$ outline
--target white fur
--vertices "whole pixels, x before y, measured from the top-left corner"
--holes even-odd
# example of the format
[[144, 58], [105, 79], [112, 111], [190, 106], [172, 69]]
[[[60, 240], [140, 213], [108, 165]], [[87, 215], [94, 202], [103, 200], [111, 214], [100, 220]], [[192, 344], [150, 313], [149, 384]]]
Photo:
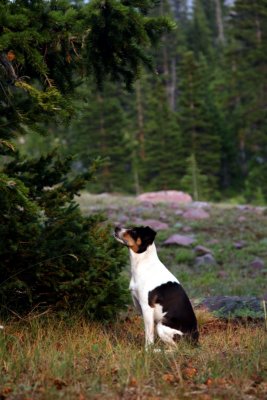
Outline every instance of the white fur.
[[163, 313], [161, 305], [157, 304], [153, 307], [150, 307], [148, 303], [148, 296], [150, 291], [163, 284], [169, 282], [179, 282], [175, 276], [162, 264], [158, 257], [155, 243], [149, 246], [145, 252], [139, 254], [130, 249], [131, 275], [130, 287], [134, 303], [142, 313], [144, 319], [145, 331], [145, 339], [146, 349], [150, 345], [154, 343], [154, 324], [156, 324], [157, 333], [163, 341], [171, 345], [175, 345], [173, 338], [175, 334], [182, 335], [184, 334], [180, 331], [169, 327], [162, 324], [165, 313]]

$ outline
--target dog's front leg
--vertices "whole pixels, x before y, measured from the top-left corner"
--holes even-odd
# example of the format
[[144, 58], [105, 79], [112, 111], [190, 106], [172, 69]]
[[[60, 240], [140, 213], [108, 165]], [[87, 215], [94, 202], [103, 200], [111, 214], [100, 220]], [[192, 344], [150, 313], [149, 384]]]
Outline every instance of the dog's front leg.
[[148, 350], [149, 346], [153, 344], [154, 342], [154, 319], [153, 310], [152, 308], [148, 306], [149, 307], [142, 308], [142, 312], [144, 320], [145, 330], [145, 349]]

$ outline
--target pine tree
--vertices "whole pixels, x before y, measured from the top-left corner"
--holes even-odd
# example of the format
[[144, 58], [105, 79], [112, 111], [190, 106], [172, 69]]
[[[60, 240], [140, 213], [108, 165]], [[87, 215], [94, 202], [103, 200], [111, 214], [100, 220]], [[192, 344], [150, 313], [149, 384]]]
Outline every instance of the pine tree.
[[[22, 313], [39, 306], [52, 307], [70, 312], [80, 312], [92, 318], [114, 318], [114, 312], [126, 303], [120, 273], [124, 263], [124, 257], [110, 235], [110, 228], [101, 224], [101, 217], [83, 217], [74, 199], [90, 177], [96, 163], [74, 178], [69, 177], [71, 159], [61, 160], [53, 153], [34, 159], [22, 160], [14, 148], [12, 137], [30, 130], [44, 130], [44, 122], [56, 126], [62, 122], [62, 118], [69, 118], [72, 112], [70, 97], [83, 75], [91, 74], [100, 88], [106, 78], [115, 79], [130, 87], [137, 78], [142, 64], [153, 66], [146, 52], [171, 25], [166, 18], [147, 17], [147, 13], [154, 3], [150, 1], [134, 1], [96, 0], [86, 4], [64, 0], [16, 0], [12, 2], [3, 0], [0, 5], [0, 154], [5, 157], [2, 163], [0, 185], [0, 240], [1, 276], [0, 295], [5, 311], [13, 310]], [[100, 133], [105, 134], [103, 106], [100, 111]], [[120, 157], [119, 146], [115, 157]]]
[[[1, 207], [0, 246], [1, 261], [0, 272], [1, 280], [0, 284], [1, 314], [7, 314], [11, 310], [24, 314], [37, 307], [42, 308], [51, 307], [55, 310], [62, 310], [68, 315], [73, 312], [93, 318], [110, 318], [114, 316], [114, 310], [125, 305], [127, 297], [120, 272], [125, 262], [125, 256], [110, 235], [110, 229], [101, 224], [100, 216], [83, 217], [73, 197], [83, 189], [92, 172], [88, 172], [71, 180], [67, 178], [71, 159], [62, 160], [51, 154], [36, 160], [20, 159], [17, 153], [14, 161], [6, 165], [0, 179], [0, 203]], [[113, 296], [114, 290], [118, 295]]]
[[[238, 142], [238, 156], [244, 178], [251, 176], [250, 171], [254, 170], [253, 175], [258, 175], [257, 170], [264, 172], [264, 164], [267, 159], [266, 146], [267, 140], [266, 121], [265, 90], [267, 82], [266, 64], [267, 12], [267, 1], [256, 1], [252, 2], [245, 0], [238, 0], [235, 3], [230, 22], [230, 31], [231, 43], [228, 54], [229, 64], [232, 76], [230, 91], [229, 102]], [[260, 182], [254, 181], [256, 187]]]
[[145, 148], [146, 158], [144, 164], [144, 182], [146, 182], [146, 187], [150, 190], [155, 190], [178, 189], [181, 176], [181, 160], [179, 155], [181, 144], [181, 137], [179, 125], [177, 123], [176, 114], [172, 112], [169, 108], [164, 87], [159, 79], [156, 86], [152, 88], [149, 104], [150, 106], [147, 111], [145, 127], [147, 140], [146, 138]]
[[209, 75], [209, 70], [204, 58], [199, 61], [196, 60], [192, 52], [185, 53], [180, 68], [181, 82], [180, 87], [181, 93], [179, 105], [179, 119], [182, 132], [182, 145], [183, 159], [187, 159], [192, 154], [194, 154], [198, 165], [201, 172], [208, 177], [210, 187], [216, 191], [220, 169], [220, 139], [214, 119], [214, 114], [216, 111], [213, 100], [208, 81]]
[[204, 9], [203, 0], [195, 0], [193, 3], [193, 13], [191, 22], [189, 26], [188, 33], [188, 49], [194, 52], [194, 55], [198, 58], [203, 55], [210, 61], [213, 57], [214, 52], [212, 46], [213, 42], [212, 31], [209, 24], [205, 11], [207, 11], [207, 6]]
[[187, 192], [192, 195], [192, 196], [195, 201], [204, 200], [209, 200], [212, 196], [212, 191], [209, 184], [208, 179], [205, 175], [202, 174], [198, 167], [194, 153], [186, 160], [187, 164], [186, 173], [183, 177], [181, 181], [181, 189]]
[[102, 167], [95, 174], [95, 181], [90, 184], [90, 189], [97, 192], [110, 191], [129, 191], [133, 190], [131, 181], [125, 171], [131, 172], [131, 157], [128, 152], [129, 142], [128, 133], [127, 115], [124, 110], [121, 101], [123, 93], [122, 89], [117, 85], [111, 84], [105, 85], [104, 89], [95, 93], [88, 91], [88, 84], [81, 87], [77, 94], [77, 107], [80, 107], [79, 116], [73, 120], [66, 130], [63, 130], [59, 133], [60, 141], [64, 141], [64, 153], [77, 156], [77, 161], [73, 165], [77, 172], [88, 168], [95, 158], [100, 157], [104, 160]]

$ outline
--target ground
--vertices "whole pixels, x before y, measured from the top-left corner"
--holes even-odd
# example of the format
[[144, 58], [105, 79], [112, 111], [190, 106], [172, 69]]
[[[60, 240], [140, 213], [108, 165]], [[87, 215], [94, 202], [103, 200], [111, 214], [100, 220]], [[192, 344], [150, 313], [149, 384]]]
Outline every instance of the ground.
[[[144, 222], [161, 223], [164, 229], [159, 230], [156, 241], [160, 257], [182, 283], [195, 305], [202, 303], [206, 299], [224, 296], [241, 296], [257, 299], [262, 308], [256, 311], [245, 307], [226, 317], [224, 308], [212, 314], [202, 307], [196, 309], [201, 335], [199, 347], [191, 347], [183, 342], [179, 343], [176, 351], [170, 353], [158, 342], [161, 352], [144, 352], [144, 336], [142, 320], [131, 307], [116, 317], [113, 323], [95, 323], [76, 318], [68, 321], [60, 321], [50, 314], [40, 316], [31, 313], [27, 318], [11, 321], [0, 332], [0, 400], [50, 400], [63, 398], [67, 400], [104, 399], [117, 399], [134, 400], [189, 399], [204, 400], [217, 399], [250, 400], [267, 398], [267, 362], [266, 319], [263, 305], [266, 297], [267, 233], [267, 215], [264, 209], [223, 205], [203, 205], [208, 217], [204, 219], [186, 219], [185, 214], [189, 209], [203, 207], [197, 204], [186, 207], [159, 204], [155, 206], [139, 203], [133, 198], [106, 195], [96, 196], [84, 194], [79, 200], [84, 213], [104, 211], [110, 224], [131, 225]], [[195, 241], [188, 246], [164, 245], [164, 241], [172, 234], [190, 236]], [[216, 261], [209, 264], [197, 263], [197, 244], [206, 247]], [[128, 277], [128, 265], [123, 273]]]

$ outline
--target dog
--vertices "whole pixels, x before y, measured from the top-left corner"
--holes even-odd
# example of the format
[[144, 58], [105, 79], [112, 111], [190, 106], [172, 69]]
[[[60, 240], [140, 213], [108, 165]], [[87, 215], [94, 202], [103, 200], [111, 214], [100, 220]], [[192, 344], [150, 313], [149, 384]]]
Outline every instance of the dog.
[[171, 347], [176, 346], [177, 339], [184, 337], [188, 339], [192, 344], [197, 344], [199, 335], [196, 317], [189, 299], [186, 293], [178, 280], [164, 265], [159, 259], [154, 241], [156, 234], [154, 230], [147, 226], [142, 226], [129, 229], [118, 227], [115, 228], [114, 235], [115, 239], [122, 244], [128, 247], [130, 255], [131, 271], [130, 289], [135, 307], [142, 314], [145, 328], [145, 348], [148, 349], [154, 342], [154, 330], [155, 324], [158, 336]]

